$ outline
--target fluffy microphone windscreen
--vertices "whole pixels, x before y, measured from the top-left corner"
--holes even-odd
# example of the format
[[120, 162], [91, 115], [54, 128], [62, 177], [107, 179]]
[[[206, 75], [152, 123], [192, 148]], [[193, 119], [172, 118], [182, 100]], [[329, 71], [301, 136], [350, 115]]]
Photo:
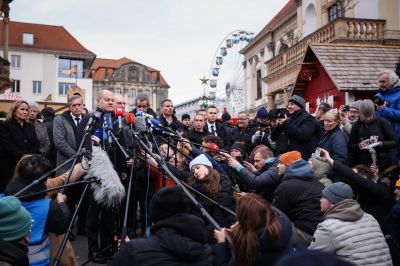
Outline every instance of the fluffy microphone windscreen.
[[100, 184], [96, 183], [92, 183], [91, 187], [93, 191], [94, 200], [98, 203], [104, 206], [110, 207], [114, 204], [119, 205], [122, 201], [125, 196], [125, 190], [116, 171], [115, 170], [106, 152], [99, 147], [93, 145], [93, 156], [90, 167], [87, 172], [84, 178], [96, 177], [100, 180]]
[[137, 116], [136, 119], [135, 125], [135, 129], [140, 133], [146, 132], [147, 131], [146, 118], [142, 116]]

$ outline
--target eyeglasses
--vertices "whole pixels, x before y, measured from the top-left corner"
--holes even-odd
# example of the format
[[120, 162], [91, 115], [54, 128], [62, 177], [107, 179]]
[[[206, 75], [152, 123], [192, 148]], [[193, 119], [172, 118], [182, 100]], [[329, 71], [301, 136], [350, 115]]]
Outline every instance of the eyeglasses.
[[389, 81], [386, 80], [379, 80], [378, 83], [385, 83]]

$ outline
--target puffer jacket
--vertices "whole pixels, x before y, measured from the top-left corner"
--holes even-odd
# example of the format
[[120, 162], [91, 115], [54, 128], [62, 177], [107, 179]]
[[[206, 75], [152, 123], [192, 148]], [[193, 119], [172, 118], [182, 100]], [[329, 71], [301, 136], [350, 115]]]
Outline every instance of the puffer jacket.
[[143, 266], [152, 265], [174, 266], [183, 265], [194, 265], [199, 266], [212, 265], [212, 252], [211, 248], [207, 243], [204, 229], [204, 225], [201, 219], [191, 214], [178, 214], [160, 221], [151, 227], [151, 236], [147, 239], [135, 239], [121, 246], [121, 248], [114, 256], [110, 265], [118, 266], [139, 265]]
[[383, 234], [378, 223], [371, 215], [364, 212], [355, 200], [350, 199], [339, 202], [325, 213], [323, 222], [319, 224], [314, 236], [313, 241], [309, 248], [320, 250], [333, 254], [340, 258], [361, 266], [391, 266], [392, 262], [388, 247]]
[[393, 88], [385, 90], [386, 91], [380, 90], [379, 90], [377, 94], [374, 96], [378, 96], [382, 99], [388, 103], [388, 106], [379, 111], [376, 111], [377, 116], [383, 117], [387, 119], [390, 123], [396, 134], [396, 135], [400, 137], [400, 81], [398, 81], [393, 87]]
[[312, 235], [316, 229], [318, 224], [322, 221], [322, 214], [320, 210], [320, 200], [322, 191], [324, 187], [322, 184], [314, 179], [314, 175], [308, 163], [301, 159], [288, 166], [286, 168], [282, 183], [277, 187], [274, 194], [273, 205], [286, 214], [296, 227], [310, 235]]

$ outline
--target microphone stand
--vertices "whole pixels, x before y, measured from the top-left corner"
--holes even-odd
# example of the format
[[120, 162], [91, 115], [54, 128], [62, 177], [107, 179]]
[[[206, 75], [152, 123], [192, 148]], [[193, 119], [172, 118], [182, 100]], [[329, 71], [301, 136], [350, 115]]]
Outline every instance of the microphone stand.
[[49, 192], [73, 186], [75, 186], [83, 184], [87, 184], [96, 183], [100, 184], [100, 180], [94, 177], [86, 179], [85, 179], [81, 181], [73, 182], [75, 183], [70, 183], [63, 185], [51, 188], [41, 191], [29, 194], [26, 194], [21, 196], [17, 196], [17, 198], [21, 200], [21, 199], [28, 198], [43, 194], [47, 194]]
[[[134, 162], [133, 164], [130, 171], [129, 181], [127, 195], [126, 200], [126, 204], [124, 213], [124, 217], [123, 224], [121, 232], [121, 238], [122, 243], [125, 243], [125, 239], [127, 234], [127, 224], [129, 209], [131, 192], [132, 186], [133, 172], [134, 166]], [[134, 225], [135, 223], [137, 221], [134, 221]]]
[[[16, 193], [13, 196], [17, 197], [32, 187], [40, 183], [45, 179], [49, 177], [52, 173], [58, 170], [67, 164], [74, 160], [78, 157], [82, 155], [84, 151], [81, 151], [58, 166], [52, 170], [44, 174], [37, 179], [33, 181], [33, 182]], [[71, 176], [72, 172], [71, 170], [68, 176]], [[73, 165], [74, 167], [74, 164]], [[69, 182], [69, 179], [68, 180]]]
[[193, 196], [186, 188], [186, 187], [181, 184], [178, 178], [174, 176], [170, 170], [168, 168], [164, 161], [159, 159], [155, 155], [145, 144], [139, 137], [137, 134], [133, 134], [133, 135], [142, 148], [154, 159], [163, 170], [177, 185], [181, 187], [184, 192], [193, 203], [199, 210], [203, 217], [209, 221], [217, 230], [221, 230], [220, 226], [215, 220], [205, 209]]

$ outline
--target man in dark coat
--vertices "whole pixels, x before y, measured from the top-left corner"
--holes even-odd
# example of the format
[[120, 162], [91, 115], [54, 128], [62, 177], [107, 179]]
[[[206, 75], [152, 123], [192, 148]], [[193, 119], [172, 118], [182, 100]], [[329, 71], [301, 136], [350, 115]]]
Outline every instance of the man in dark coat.
[[159, 116], [159, 120], [163, 126], [169, 127], [173, 130], [175, 131], [180, 129], [184, 127], [182, 125], [181, 123], [174, 114], [174, 107], [172, 102], [170, 99], [166, 99], [161, 102], [161, 115]]
[[132, 113], [136, 115], [137, 111], [144, 112], [153, 116], [154, 117], [156, 117], [156, 114], [153, 109], [150, 108], [150, 104], [149, 99], [147, 95], [143, 93], [139, 93], [136, 98], [135, 103], [135, 107], [132, 111]]
[[44, 107], [41, 112], [43, 119], [43, 123], [46, 127], [50, 142], [50, 149], [46, 157], [52, 164], [54, 168], [56, 167], [57, 151], [55, 147], [53, 133], [53, 121], [55, 117], [55, 112], [53, 108], [51, 107]]
[[289, 151], [296, 150], [300, 152], [304, 160], [307, 160], [315, 150], [319, 141], [319, 136], [321, 136], [320, 128], [312, 116], [304, 110], [305, 100], [301, 97], [297, 95], [294, 95], [290, 98], [287, 109], [289, 114], [287, 118], [277, 118], [277, 128], [273, 131], [272, 140], [276, 142], [279, 155]]
[[190, 201], [179, 186], [163, 188], [154, 194], [150, 204], [150, 217], [153, 223], [151, 230], [151, 236], [146, 239], [135, 239], [122, 245], [120, 250], [114, 256], [110, 265], [122, 266], [129, 265], [162, 265], [166, 266], [171, 265], [212, 265], [212, 253], [211, 248], [206, 242], [206, 234], [202, 219], [194, 215], [188, 213]]
[[202, 143], [202, 139], [209, 134], [205, 128], [204, 126], [205, 124], [205, 118], [201, 115], [195, 115], [194, 120], [193, 128], [188, 132], [187, 137], [189, 140], [190, 141], [195, 143], [199, 145], [194, 145], [198, 148], [200, 148], [200, 146]]
[[283, 175], [282, 183], [276, 188], [272, 204], [286, 214], [293, 224], [292, 244], [296, 247], [303, 246], [307, 246], [311, 243], [312, 237], [318, 225], [322, 220], [322, 214], [320, 210], [320, 200], [322, 191], [324, 187], [323, 184], [313, 178], [314, 175], [309, 164], [301, 158], [301, 154], [297, 151], [291, 151], [283, 154], [279, 157], [278, 174]]
[[244, 112], [240, 112], [238, 116], [238, 125], [231, 131], [232, 135], [230, 140], [231, 144], [237, 141], [243, 141], [245, 145], [246, 153], [250, 154], [253, 148], [252, 142], [251, 141], [253, 136], [258, 129], [258, 128], [257, 124], [251, 122], [248, 113]]

